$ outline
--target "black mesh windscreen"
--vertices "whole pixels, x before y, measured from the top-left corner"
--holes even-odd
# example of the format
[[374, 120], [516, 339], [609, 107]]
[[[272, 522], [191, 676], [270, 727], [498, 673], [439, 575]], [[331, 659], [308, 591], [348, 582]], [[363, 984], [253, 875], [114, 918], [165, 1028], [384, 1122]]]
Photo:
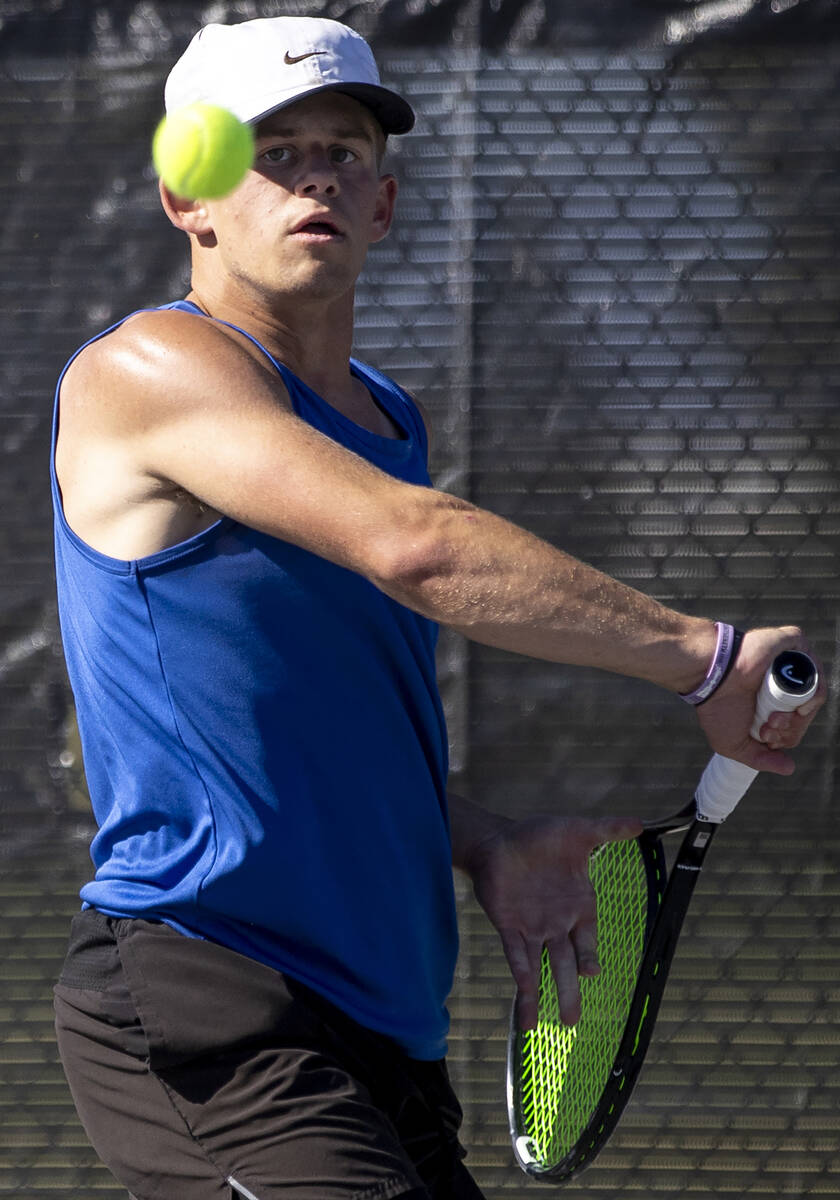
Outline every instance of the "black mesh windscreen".
[[[124, 1196], [95, 1158], [76, 1119], [52, 1042], [50, 992], [88, 861], [91, 825], [54, 614], [47, 459], [53, 387], [64, 360], [85, 339], [133, 309], [179, 297], [186, 289], [186, 248], [160, 212], [148, 150], [167, 69], [201, 22], [294, 13], [342, 18], [372, 39], [384, 78], [417, 107], [417, 131], [391, 148], [390, 166], [401, 182], [397, 225], [372, 253], [358, 292], [356, 354], [393, 375], [429, 408], [436, 430], [433, 470], [438, 484], [508, 517], [670, 605], [740, 625], [799, 622], [832, 672], [840, 588], [840, 6], [831, 0], [605, 3], [443, 0], [438, 3], [0, 3], [0, 187], [3, 196], [0, 369], [0, 886], [3, 895], [0, 1054], [0, 1193], [53, 1197]], [[761, 780], [718, 836], [693, 905], [642, 1080], [610, 1145], [584, 1177], [563, 1189], [569, 1198], [840, 1196], [840, 934], [840, 833], [833, 812], [837, 690], [802, 748], [795, 778]], [[511, 817], [549, 810], [664, 813], [685, 803], [706, 757], [692, 712], [646, 684], [504, 654], [443, 636], [440, 659], [457, 788]], [[464, 1105], [468, 1161], [489, 1199], [539, 1189], [513, 1167], [507, 1136], [503, 1062], [511, 984], [496, 938], [459, 876], [463, 944], [452, 1008], [451, 1069]]]

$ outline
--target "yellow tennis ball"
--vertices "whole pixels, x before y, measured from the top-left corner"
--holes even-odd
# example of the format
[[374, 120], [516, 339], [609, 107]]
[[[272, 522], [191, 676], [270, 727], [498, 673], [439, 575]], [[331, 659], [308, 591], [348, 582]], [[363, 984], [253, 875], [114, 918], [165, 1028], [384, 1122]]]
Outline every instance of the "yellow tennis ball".
[[226, 109], [205, 103], [193, 103], [173, 111], [159, 123], [153, 139], [152, 152], [155, 168], [166, 186], [176, 195], [190, 199], [215, 199], [227, 195], [238, 186], [254, 161], [254, 138], [251, 128], [241, 122]]

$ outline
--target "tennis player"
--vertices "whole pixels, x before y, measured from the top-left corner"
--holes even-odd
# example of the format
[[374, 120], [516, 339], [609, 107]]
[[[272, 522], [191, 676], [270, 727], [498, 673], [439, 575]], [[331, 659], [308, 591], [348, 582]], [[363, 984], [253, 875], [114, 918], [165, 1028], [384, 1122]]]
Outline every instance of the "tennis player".
[[452, 863], [466, 871], [500, 936], [522, 997], [521, 1022], [533, 1024], [537, 965], [544, 942], [552, 951], [566, 1021], [578, 1016], [578, 975], [597, 972], [596, 921], [586, 862], [596, 844], [637, 834], [637, 821], [557, 815], [514, 824], [446, 793], [447, 737], [435, 676], [435, 637], [441, 622], [482, 643], [560, 663], [585, 664], [651, 681], [694, 702], [712, 748], [781, 775], [817, 706], [769, 720], [764, 747], [747, 735], [756, 692], [767, 665], [781, 648], [808, 648], [797, 627], [749, 631], [742, 639], [730, 626], [673, 612], [489, 513], [428, 486], [426, 421], [415, 401], [379, 371], [351, 358], [354, 286], [370, 245], [386, 237], [395, 211], [396, 180], [381, 168], [386, 136], [407, 134], [415, 118], [407, 101], [381, 85], [369, 46], [346, 26], [327, 20], [281, 17], [203, 28], [174, 67], [165, 88], [168, 109], [197, 99], [223, 105], [256, 127], [256, 162], [240, 188], [222, 201], [187, 201], [161, 189], [164, 210], [192, 247], [192, 288], [186, 299], [131, 315], [84, 346], [65, 369], [57, 391], [53, 462], [57, 574], [62, 632], [98, 832], [56, 999], [59, 1048], [79, 1114], [99, 1155], [136, 1200], [430, 1200], [479, 1198], [457, 1137], [461, 1113], [446, 1076], [447, 1006], [457, 948]]

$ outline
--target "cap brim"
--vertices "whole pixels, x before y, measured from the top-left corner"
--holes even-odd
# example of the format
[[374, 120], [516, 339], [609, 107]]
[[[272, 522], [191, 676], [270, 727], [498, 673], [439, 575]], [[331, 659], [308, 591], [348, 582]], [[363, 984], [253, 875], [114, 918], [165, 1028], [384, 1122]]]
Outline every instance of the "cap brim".
[[281, 110], [310, 96], [326, 92], [337, 92], [349, 95], [370, 109], [382, 127], [385, 134], [403, 134], [409, 132], [415, 124], [415, 115], [413, 109], [402, 97], [386, 88], [372, 84], [354, 83], [334, 83], [311, 88], [271, 106], [248, 120], [248, 124], [255, 124], [277, 111]]

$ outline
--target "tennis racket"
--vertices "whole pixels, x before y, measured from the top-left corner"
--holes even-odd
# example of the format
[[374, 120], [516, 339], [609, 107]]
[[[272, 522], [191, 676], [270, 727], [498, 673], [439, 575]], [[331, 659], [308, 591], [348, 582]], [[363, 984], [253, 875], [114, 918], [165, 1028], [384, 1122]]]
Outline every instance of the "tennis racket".
[[[557, 996], [546, 949], [542, 958], [537, 1027], [531, 1031], [519, 1030], [513, 1005], [507, 1058], [507, 1101], [511, 1137], [516, 1162], [532, 1178], [554, 1183], [564, 1182], [590, 1164], [609, 1139], [627, 1103], [644, 1060], [683, 921], [704, 860], [718, 825], [731, 813], [758, 773], [742, 763], [714, 754], [703, 773], [694, 799], [687, 807], [668, 819], [647, 823], [639, 838], [600, 846], [590, 859], [590, 877], [597, 899], [600, 975], [581, 979], [581, 1017], [574, 1027], [565, 1026], [559, 1018]], [[791, 650], [776, 657], [759, 694], [752, 734], [755, 738], [771, 712], [797, 709], [817, 692], [817, 668], [806, 654]], [[661, 840], [663, 835], [686, 831], [669, 877]]]

